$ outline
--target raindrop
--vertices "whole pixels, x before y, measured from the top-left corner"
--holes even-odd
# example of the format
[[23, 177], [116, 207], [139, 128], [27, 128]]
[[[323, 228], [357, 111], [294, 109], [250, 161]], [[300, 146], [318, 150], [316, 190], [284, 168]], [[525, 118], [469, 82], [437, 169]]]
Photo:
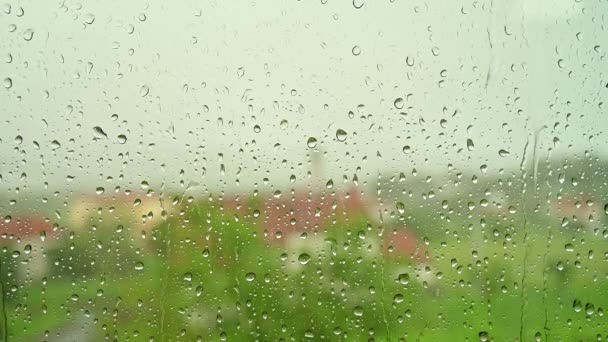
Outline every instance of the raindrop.
[[399, 97], [394, 100], [394, 107], [397, 109], [402, 109], [404, 106], [404, 102], [403, 98]]
[[411, 147], [409, 145], [405, 145], [402, 150], [404, 152], [402, 153], [409, 154], [411, 151]]
[[54, 150], [55, 150], [61, 147], [61, 145], [57, 140], [53, 140], [51, 143], [51, 149]]
[[122, 134], [117, 136], [118, 140], [119, 143], [121, 144], [125, 144], [127, 141], [127, 137], [124, 135]]
[[105, 189], [102, 187], [97, 187], [96, 190], [96, 194], [100, 195], [104, 193]]
[[95, 16], [93, 14], [89, 13], [84, 16], [85, 23], [89, 25], [93, 24], [93, 23], [95, 20]]
[[406, 64], [411, 67], [412, 66], [414, 65], [414, 58], [410, 56], [407, 56], [406, 59]]
[[286, 120], [282, 120], [280, 123], [280, 128], [284, 130], [288, 128], [288, 121]]
[[300, 264], [305, 265], [311, 260], [311, 256], [306, 253], [303, 253], [299, 255], [298, 260]]
[[148, 86], [147, 85], [143, 85], [140, 89], [140, 96], [143, 97], [147, 96], [148, 95], [150, 90]]
[[510, 153], [507, 151], [503, 149], [502, 149], [498, 151], [499, 156], [504, 157], [508, 156]]
[[355, 45], [352, 49], [352, 54], [355, 56], [359, 56], [361, 52], [361, 48], [357, 45]]
[[135, 265], [134, 269], [140, 271], [144, 269], [144, 265], [143, 262], [137, 262]]
[[3, 85], [6, 89], [10, 89], [12, 87], [13, 83], [11, 78], [7, 77], [3, 79]]
[[473, 139], [467, 139], [466, 145], [467, 143], [467, 148], [469, 151], [473, 151], [475, 149], [474, 144], [472, 140]]
[[398, 202], [396, 205], [396, 207], [398, 211], [400, 214], [404, 214], [405, 212], [405, 206], [403, 202]]
[[410, 279], [409, 274], [405, 273], [401, 274], [399, 274], [398, 278], [398, 282], [403, 285], [407, 285], [408, 284]]
[[95, 138], [106, 138], [107, 140], [107, 135], [100, 126], [97, 126], [93, 127], [93, 130]]
[[360, 9], [364, 6], [365, 2], [362, 0], [353, 0], [353, 5], [355, 9]]
[[307, 146], [310, 148], [315, 148], [317, 144], [317, 139], [313, 137], [309, 137], [307, 141]]
[[353, 309], [353, 314], [358, 317], [364, 316], [363, 315], [363, 308], [360, 306], [358, 306]]
[[29, 41], [31, 41], [32, 40], [34, 35], [34, 31], [30, 29], [27, 29], [23, 34], [23, 36], [24, 40]]
[[249, 282], [253, 282], [256, 278], [256, 277], [255, 273], [251, 272], [249, 272], [248, 274], [247, 272], [245, 279]]
[[346, 140], [347, 136], [347, 132], [341, 129], [338, 129], [336, 132], [336, 137], [338, 141], [342, 142]]
[[17, 145], [20, 145], [23, 141], [23, 137], [21, 135], [17, 135], [14, 140]]

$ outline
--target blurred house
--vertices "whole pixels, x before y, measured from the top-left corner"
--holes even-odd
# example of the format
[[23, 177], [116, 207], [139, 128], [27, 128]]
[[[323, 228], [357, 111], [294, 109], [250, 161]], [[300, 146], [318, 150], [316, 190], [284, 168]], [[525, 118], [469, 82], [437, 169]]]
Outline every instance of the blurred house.
[[562, 226], [566, 227], [576, 225], [581, 225], [584, 229], [592, 232], [594, 230], [602, 227], [602, 221], [601, 223], [603, 208], [597, 205], [593, 199], [589, 196], [582, 196], [578, 199], [571, 197], [565, 197], [553, 202], [551, 208], [551, 212], [552, 216], [560, 220]]
[[133, 240], [138, 241], [147, 236], [148, 232], [156, 226], [162, 219], [163, 211], [171, 211], [172, 205], [163, 205], [158, 196], [149, 196], [143, 193], [116, 193], [114, 194], [104, 194], [100, 195], [92, 194], [83, 195], [75, 200], [70, 207], [69, 229], [77, 231], [89, 230], [93, 228], [102, 229], [109, 226], [115, 228], [119, 226], [123, 226], [123, 230], [128, 231], [135, 237], [140, 237]]
[[20, 277], [28, 277], [36, 279], [42, 278], [47, 272], [49, 267], [46, 255], [46, 249], [53, 246], [56, 242], [57, 232], [53, 229], [53, 225], [47, 220], [43, 218], [34, 216], [20, 216], [18, 217], [13, 217], [9, 220], [0, 221], [0, 244], [12, 249], [11, 254], [14, 259], [18, 262], [17, 267], [17, 272]]

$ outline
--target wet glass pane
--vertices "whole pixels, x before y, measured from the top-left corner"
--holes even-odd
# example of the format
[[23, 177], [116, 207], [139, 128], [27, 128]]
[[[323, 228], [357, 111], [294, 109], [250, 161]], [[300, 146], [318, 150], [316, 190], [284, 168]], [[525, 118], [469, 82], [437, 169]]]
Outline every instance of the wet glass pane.
[[606, 112], [608, 98], [606, 2], [589, 0], [539, 1], [297, 0], [265, 1], [6, 1], [0, 7], [0, 341], [584, 341], [608, 339], [608, 324], [604, 312], [608, 305], [608, 142]]

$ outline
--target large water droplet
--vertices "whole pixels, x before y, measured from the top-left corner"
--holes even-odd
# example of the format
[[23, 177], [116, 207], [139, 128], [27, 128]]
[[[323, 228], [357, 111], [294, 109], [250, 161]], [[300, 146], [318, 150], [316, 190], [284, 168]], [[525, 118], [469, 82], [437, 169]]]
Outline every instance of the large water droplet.
[[336, 137], [338, 141], [342, 142], [346, 140], [347, 136], [347, 132], [341, 129], [338, 129], [336, 132]]
[[94, 136], [97, 138], [106, 138], [107, 140], [107, 135], [100, 126], [97, 126], [93, 127]]
[[317, 143], [317, 139], [313, 137], [309, 137], [307, 141], [307, 145], [309, 148], [313, 148], [316, 147]]
[[396, 109], [402, 109], [404, 106], [404, 102], [403, 98], [399, 97], [394, 100], [394, 105]]
[[303, 253], [299, 255], [298, 260], [300, 264], [305, 265], [311, 260], [311, 259], [310, 255], [306, 253]]
[[13, 83], [11, 78], [7, 77], [3, 79], [3, 85], [6, 89], [10, 89], [12, 87]]

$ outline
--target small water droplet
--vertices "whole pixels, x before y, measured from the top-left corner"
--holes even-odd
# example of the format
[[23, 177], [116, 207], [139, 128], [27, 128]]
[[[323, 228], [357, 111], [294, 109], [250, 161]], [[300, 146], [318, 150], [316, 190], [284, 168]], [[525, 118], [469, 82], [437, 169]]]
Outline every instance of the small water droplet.
[[100, 126], [97, 126], [93, 127], [94, 136], [97, 138], [106, 138], [107, 140], [107, 135]]
[[122, 134], [117, 136], [118, 140], [119, 143], [121, 144], [125, 144], [127, 141], [127, 137], [124, 135]]
[[355, 9], [361, 9], [364, 5], [365, 4], [364, 0], [353, 0], [353, 5]]
[[402, 109], [404, 106], [404, 102], [403, 98], [399, 97], [394, 100], [394, 107], [397, 109]]
[[12, 87], [13, 83], [11, 78], [7, 77], [3, 79], [3, 85], [6, 89], [10, 89]]
[[57, 140], [53, 140], [51, 143], [51, 149], [54, 150], [55, 150], [61, 147], [61, 145]]
[[144, 269], [144, 265], [143, 262], [137, 262], [134, 267], [136, 271], [137, 270], [140, 271]]
[[359, 56], [361, 53], [361, 48], [357, 45], [355, 45], [352, 49], [352, 54], [355, 56]]
[[313, 137], [309, 137], [307, 141], [307, 145], [309, 148], [313, 148], [316, 147], [317, 143], [317, 139]]
[[89, 25], [93, 24], [95, 20], [95, 16], [91, 13], [89, 13], [84, 16], [84, 22]]
[[498, 151], [499, 156], [504, 157], [508, 156], [510, 153], [507, 151], [503, 149], [502, 149]]
[[467, 139], [466, 145], [467, 143], [467, 148], [469, 151], [473, 151], [474, 149], [474, 144], [472, 140], [473, 139]]
[[408, 284], [410, 279], [409, 274], [405, 273], [401, 274], [399, 274], [398, 278], [398, 282], [403, 285], [407, 285]]
[[247, 272], [245, 279], [249, 282], [253, 282], [256, 278], [256, 277], [255, 273], [251, 272], [249, 272], [248, 274]]
[[414, 65], [414, 58], [410, 56], [407, 56], [406, 59], [406, 64], [411, 67], [412, 66]]
[[336, 132], [336, 137], [338, 141], [342, 142], [346, 140], [347, 136], [347, 132], [341, 129], [338, 129]]
[[299, 263], [303, 265], [306, 265], [311, 259], [310, 255], [306, 253], [303, 253], [299, 255], [298, 258]]
[[28, 29], [24, 31], [23, 36], [24, 40], [29, 41], [31, 41], [32, 40], [34, 35], [34, 31], [30, 29]]
[[360, 306], [358, 306], [353, 309], [353, 314], [358, 317], [362, 317], [364, 312], [362, 307]]
[[148, 86], [147, 85], [143, 85], [140, 89], [140, 96], [143, 97], [147, 96], [148, 95], [150, 90]]

